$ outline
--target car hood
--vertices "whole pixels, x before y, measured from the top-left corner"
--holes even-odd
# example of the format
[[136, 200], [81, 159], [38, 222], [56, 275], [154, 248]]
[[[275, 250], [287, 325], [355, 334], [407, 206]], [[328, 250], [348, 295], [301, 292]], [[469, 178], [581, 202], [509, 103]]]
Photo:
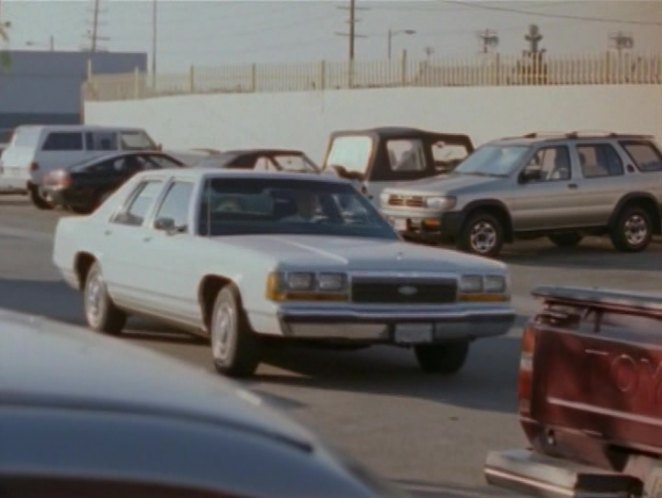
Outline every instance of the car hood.
[[503, 181], [504, 177], [484, 176], [461, 174], [449, 174], [412, 182], [400, 182], [388, 187], [383, 191], [386, 193], [396, 193], [402, 195], [427, 195], [452, 194], [478, 187], [481, 187]]
[[227, 426], [287, 442], [308, 450], [317, 445], [313, 434], [263, 405], [261, 399], [230, 380], [210, 374], [150, 351], [73, 326], [66, 326], [50, 320], [0, 310], [0, 404], [116, 411], [195, 420]]
[[[470, 271], [505, 272], [506, 267], [503, 263], [451, 250], [423, 246], [402, 241], [359, 237], [342, 237], [317, 235], [253, 235], [249, 236], [232, 236], [231, 244], [246, 253], [252, 253], [262, 260], [266, 259], [271, 261], [271, 265], [284, 269], [310, 268], [335, 269], [346, 271], [358, 271], [459, 272]], [[230, 241], [229, 237], [219, 237], [217, 240]]]

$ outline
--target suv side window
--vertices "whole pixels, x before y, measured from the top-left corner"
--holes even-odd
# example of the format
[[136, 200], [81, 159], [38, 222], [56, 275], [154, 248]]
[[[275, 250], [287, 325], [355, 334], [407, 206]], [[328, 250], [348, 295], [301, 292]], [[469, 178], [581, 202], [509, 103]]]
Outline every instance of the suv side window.
[[83, 150], [83, 146], [82, 133], [78, 132], [51, 132], [47, 137], [43, 145], [42, 150], [47, 151], [78, 151]]
[[662, 156], [659, 151], [652, 143], [644, 141], [623, 141], [621, 144], [640, 171], [645, 172], [658, 171], [662, 171]]
[[422, 141], [418, 139], [399, 139], [397, 140], [389, 140], [386, 144], [391, 170], [399, 172], [408, 171], [424, 171], [426, 167], [424, 147]]
[[189, 207], [191, 197], [193, 189], [193, 184], [188, 182], [174, 182], [169, 188], [161, 205], [156, 215], [156, 219], [163, 218], [173, 219], [174, 223], [174, 227], [183, 231], [187, 231]]
[[138, 185], [130, 197], [128, 202], [125, 206], [112, 220], [112, 222], [120, 224], [138, 226], [142, 225], [146, 216], [162, 188], [162, 181], [159, 180], [143, 181]]
[[540, 182], [570, 180], [571, 176], [571, 168], [568, 148], [563, 146], [548, 147], [540, 148], [531, 159], [524, 169], [524, 175], [532, 182]]
[[88, 132], [85, 134], [86, 148], [87, 150], [104, 151], [110, 151], [117, 150], [117, 132], [103, 132], [97, 131], [95, 132]]
[[614, 147], [608, 144], [589, 144], [587, 145], [579, 145], [576, 147], [582, 172], [584, 178], [591, 178], [613, 176], [623, 175], [624, 171], [623, 164], [619, 156]]

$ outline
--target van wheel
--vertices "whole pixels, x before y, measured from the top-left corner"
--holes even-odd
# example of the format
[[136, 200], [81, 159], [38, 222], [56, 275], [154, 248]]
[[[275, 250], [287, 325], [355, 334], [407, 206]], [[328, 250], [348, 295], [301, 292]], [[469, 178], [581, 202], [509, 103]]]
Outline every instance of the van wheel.
[[41, 210], [50, 210], [54, 208], [54, 204], [42, 196], [39, 192], [38, 187], [31, 185], [29, 188], [29, 195], [30, 199], [34, 206]]
[[465, 363], [469, 350], [469, 341], [459, 341], [445, 344], [432, 344], [415, 346], [415, 355], [421, 370], [427, 373], [453, 374], [459, 371]]
[[652, 238], [652, 227], [651, 218], [648, 212], [644, 209], [638, 206], [632, 206], [626, 208], [622, 211], [613, 227], [611, 227], [609, 235], [615, 248], [621, 251], [628, 252], [636, 252], [641, 251], [648, 246]]
[[226, 285], [219, 293], [215, 302], [210, 326], [212, 354], [217, 371], [226, 375], [236, 377], [244, 377], [252, 375], [255, 371], [259, 363], [259, 338], [250, 328], [248, 321], [242, 308], [238, 289], [233, 285]]
[[485, 212], [479, 212], [469, 218], [468, 222], [464, 225], [457, 242], [457, 246], [461, 250], [482, 256], [491, 257], [496, 257], [500, 252], [504, 242], [504, 229], [501, 223], [496, 217]]
[[549, 240], [559, 247], [575, 247], [580, 243], [583, 238], [579, 233], [575, 232], [570, 232], [566, 233], [557, 233], [549, 235]]

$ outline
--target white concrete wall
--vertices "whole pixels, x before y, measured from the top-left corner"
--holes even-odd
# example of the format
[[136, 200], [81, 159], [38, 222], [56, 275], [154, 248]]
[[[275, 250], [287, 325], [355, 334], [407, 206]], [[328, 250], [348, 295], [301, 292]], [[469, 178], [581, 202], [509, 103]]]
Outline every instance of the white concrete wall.
[[304, 149], [315, 161], [322, 161], [329, 132], [334, 130], [393, 125], [412, 126], [439, 131], [468, 133], [477, 145], [494, 138], [541, 130], [565, 131], [574, 130], [602, 130], [652, 134], [662, 141], [662, 85], [657, 85], [604, 86], [415, 88], [347, 90], [261, 94], [225, 94], [164, 97], [146, 100], [111, 102], [88, 102], [85, 106], [85, 123], [142, 126], [167, 149], [206, 147], [221, 149], [273, 146]]

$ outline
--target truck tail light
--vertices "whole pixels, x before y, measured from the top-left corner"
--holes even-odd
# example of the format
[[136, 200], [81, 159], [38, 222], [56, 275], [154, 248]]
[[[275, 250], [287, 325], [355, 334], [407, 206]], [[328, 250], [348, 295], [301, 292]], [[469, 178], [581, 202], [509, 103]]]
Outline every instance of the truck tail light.
[[29, 167], [30, 171], [37, 171], [39, 168], [39, 164], [36, 162], [32, 162]]
[[533, 368], [533, 359], [535, 347], [536, 331], [533, 325], [528, 325], [524, 330], [521, 343], [521, 353], [518, 377], [518, 400], [519, 412], [521, 416], [530, 416], [530, 411], [532, 394]]

